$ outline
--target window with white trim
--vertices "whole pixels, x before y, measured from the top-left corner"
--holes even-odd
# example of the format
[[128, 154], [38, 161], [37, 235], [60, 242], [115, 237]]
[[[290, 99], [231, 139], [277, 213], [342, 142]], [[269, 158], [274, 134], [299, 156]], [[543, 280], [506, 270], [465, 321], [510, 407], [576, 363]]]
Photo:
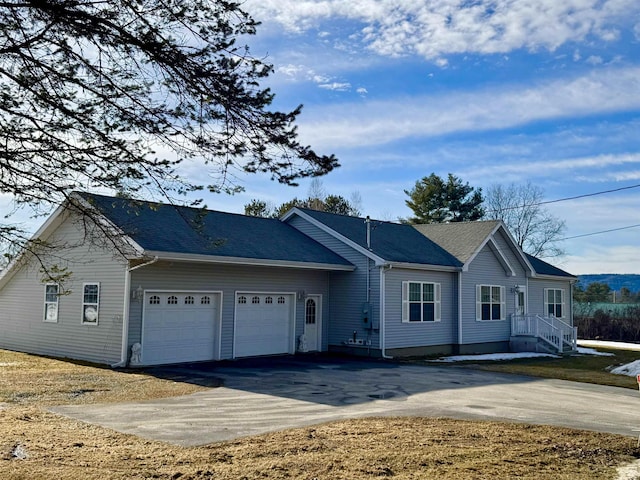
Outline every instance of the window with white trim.
[[99, 312], [99, 303], [100, 283], [85, 283], [83, 286], [82, 324], [88, 324], [97, 325]]
[[441, 320], [441, 288], [439, 283], [404, 281], [402, 284], [402, 321], [407, 323], [411, 322], [437, 322]]
[[565, 297], [563, 289], [555, 289], [549, 288], [545, 290], [545, 311], [548, 315], [552, 315], [558, 318], [564, 318], [565, 314], [565, 306], [564, 299]]
[[476, 285], [476, 320], [503, 320], [506, 318], [505, 297], [505, 286], [485, 285]]
[[55, 284], [46, 284], [45, 287], [45, 293], [44, 310], [43, 321], [56, 323], [58, 321], [59, 293], [59, 285]]

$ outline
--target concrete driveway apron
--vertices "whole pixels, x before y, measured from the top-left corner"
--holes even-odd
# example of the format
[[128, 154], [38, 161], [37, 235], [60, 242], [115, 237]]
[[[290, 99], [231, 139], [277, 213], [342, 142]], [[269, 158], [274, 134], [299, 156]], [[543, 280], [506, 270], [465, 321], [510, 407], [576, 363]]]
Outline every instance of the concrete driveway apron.
[[640, 426], [640, 397], [637, 391], [619, 388], [485, 372], [461, 368], [398, 364], [389, 362], [346, 360], [317, 357], [309, 359], [285, 358], [189, 365], [147, 369], [149, 373], [174, 380], [206, 384], [219, 383], [218, 387], [186, 396], [133, 403], [52, 407], [51, 411], [122, 432], [185, 446], [200, 445], [294, 427], [306, 426], [340, 419], [379, 416], [415, 416], [502, 420], [562, 426], [636, 436], [632, 429]]

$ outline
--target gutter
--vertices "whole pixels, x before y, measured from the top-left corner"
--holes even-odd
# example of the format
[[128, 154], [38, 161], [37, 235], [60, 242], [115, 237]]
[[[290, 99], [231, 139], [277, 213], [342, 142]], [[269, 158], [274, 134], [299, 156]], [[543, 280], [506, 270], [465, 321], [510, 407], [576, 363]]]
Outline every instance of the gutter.
[[128, 266], [125, 271], [124, 294], [124, 300], [122, 322], [123, 320], [122, 329], [121, 356], [120, 362], [111, 365], [111, 368], [120, 368], [128, 366], [128, 345], [129, 321], [131, 278], [131, 272], [140, 268], [151, 265], [159, 260], [158, 256], [156, 256], [149, 261], [143, 263], [130, 268]]

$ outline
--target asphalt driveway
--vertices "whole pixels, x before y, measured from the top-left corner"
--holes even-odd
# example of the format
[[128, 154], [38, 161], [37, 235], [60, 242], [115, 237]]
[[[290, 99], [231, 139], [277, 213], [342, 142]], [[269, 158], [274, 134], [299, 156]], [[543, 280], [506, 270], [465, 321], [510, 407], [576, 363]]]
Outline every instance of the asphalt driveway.
[[135, 403], [98, 405], [58, 406], [50, 410], [73, 418], [146, 438], [186, 446], [199, 445], [278, 430], [349, 418], [376, 416], [418, 416], [500, 420], [563, 426], [628, 435], [637, 435], [632, 429], [640, 426], [640, 395], [633, 390], [571, 382], [492, 373], [462, 368], [396, 364], [391, 362], [350, 360], [320, 357], [299, 358], [290, 357], [164, 367], [148, 369], [150, 374], [179, 381], [220, 385], [208, 390], [187, 396]]

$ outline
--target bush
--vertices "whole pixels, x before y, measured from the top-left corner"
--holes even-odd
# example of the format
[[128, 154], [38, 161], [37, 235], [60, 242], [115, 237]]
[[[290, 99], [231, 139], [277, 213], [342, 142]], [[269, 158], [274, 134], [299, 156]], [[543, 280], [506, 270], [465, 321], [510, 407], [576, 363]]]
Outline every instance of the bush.
[[593, 339], [632, 342], [640, 342], [640, 305], [636, 304], [627, 306], [620, 308], [605, 309], [599, 308], [592, 312], [588, 308], [584, 308], [576, 304], [574, 319], [574, 324], [578, 329], [578, 337], [584, 339]]

